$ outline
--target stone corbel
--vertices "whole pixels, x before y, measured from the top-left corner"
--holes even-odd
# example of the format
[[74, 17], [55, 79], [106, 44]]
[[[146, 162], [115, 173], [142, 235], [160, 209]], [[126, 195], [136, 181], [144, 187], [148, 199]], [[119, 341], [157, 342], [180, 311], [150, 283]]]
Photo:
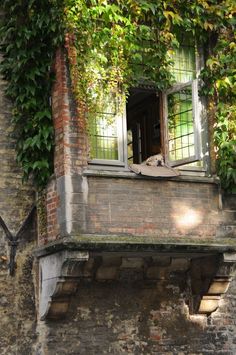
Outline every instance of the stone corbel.
[[207, 287], [203, 286], [200, 292], [199, 296], [195, 296], [193, 304], [193, 311], [194, 313], [211, 315], [210, 314], [218, 309], [220, 301], [222, 297], [227, 291], [229, 287], [230, 283], [234, 277], [236, 266], [236, 253], [223, 253], [220, 258], [214, 274], [210, 280]]
[[70, 251], [63, 251], [41, 257], [39, 261], [41, 286], [39, 298], [39, 316], [41, 320], [50, 319], [59, 319], [64, 317], [67, 313], [71, 297], [76, 291], [78, 282], [81, 276], [81, 270], [84, 264], [89, 258], [88, 252]]

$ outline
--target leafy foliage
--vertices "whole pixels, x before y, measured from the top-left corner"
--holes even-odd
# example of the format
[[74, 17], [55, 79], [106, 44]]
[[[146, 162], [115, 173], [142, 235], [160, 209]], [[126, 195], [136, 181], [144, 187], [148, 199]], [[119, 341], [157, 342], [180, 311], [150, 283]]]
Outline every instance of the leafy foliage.
[[202, 77], [206, 84], [204, 90], [205, 94], [206, 94], [213, 98], [215, 104], [216, 120], [214, 127], [214, 137], [217, 160], [217, 171], [222, 183], [223, 188], [236, 193], [236, 31], [235, 27], [236, 21], [235, 16], [229, 16], [232, 14], [228, 14], [228, 24], [227, 28], [222, 28], [218, 35], [218, 39], [217, 43], [213, 49], [211, 55], [206, 63], [206, 69], [202, 72]]
[[122, 92], [128, 93], [128, 88], [142, 82], [152, 82], [160, 91], [171, 85], [173, 78], [171, 74], [171, 52], [179, 46], [178, 34], [182, 32], [194, 37], [207, 47], [213, 38], [216, 46], [209, 49], [207, 65], [202, 75], [205, 84], [204, 93], [215, 98], [217, 105], [215, 136], [218, 158], [218, 171], [224, 187], [232, 190], [235, 183], [235, 76], [234, 66], [235, 50], [235, 8], [230, 0], [199, 0], [186, 3], [181, 0], [53, 0], [15, 0], [3, 0], [6, 17], [1, 31], [3, 58], [2, 71], [9, 83], [7, 91], [14, 103], [14, 119], [17, 124], [19, 135], [18, 158], [22, 163], [25, 175], [33, 174], [40, 186], [44, 183], [52, 170], [53, 133], [50, 108], [48, 100], [52, 84], [51, 63], [55, 49], [62, 40], [63, 28], [66, 27], [66, 45], [68, 50], [73, 88], [79, 106], [87, 107], [90, 112], [95, 112], [97, 105], [102, 105], [104, 94]]
[[49, 100], [53, 76], [51, 70], [52, 61], [55, 51], [62, 39], [61, 33], [60, 10], [59, 1], [41, 0], [40, 1], [34, 0], [4, 0], [3, 5], [4, 15], [0, 33], [1, 37], [1, 50], [4, 54], [4, 58], [1, 64], [1, 72], [7, 81], [7, 88], [6, 92], [12, 101], [13, 105], [13, 120], [16, 125], [16, 129], [18, 140], [17, 149], [18, 155], [17, 159], [21, 162], [25, 179], [32, 174], [35, 181], [39, 187], [43, 186], [52, 172], [53, 136], [53, 128], [50, 104]]
[[222, 186], [229, 190], [233, 190], [236, 183], [235, 146], [235, 32], [235, 7], [230, 0], [221, 1], [215, 0], [208, 1], [202, 0], [186, 3], [181, 0], [169, 1], [144, 0], [140, 1], [130, 0], [66, 0], [65, 4], [69, 43], [72, 78], [75, 93], [79, 103], [85, 102], [90, 111], [96, 111], [96, 107], [104, 102], [102, 95], [107, 95], [111, 92], [122, 91], [127, 93], [129, 87], [145, 81], [152, 82], [160, 91], [171, 85], [172, 80], [171, 69], [171, 52], [179, 46], [178, 34], [182, 32], [189, 36], [193, 36], [198, 39], [199, 43], [207, 48], [215, 42], [208, 55], [207, 65], [201, 76], [205, 82], [204, 94], [208, 96], [214, 96], [217, 107], [214, 139], [216, 144], [218, 173], [222, 181]]

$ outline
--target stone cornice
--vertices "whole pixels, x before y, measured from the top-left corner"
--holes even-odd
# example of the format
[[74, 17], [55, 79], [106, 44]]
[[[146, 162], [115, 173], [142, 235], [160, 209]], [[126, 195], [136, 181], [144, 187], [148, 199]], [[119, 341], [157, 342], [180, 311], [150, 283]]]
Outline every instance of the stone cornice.
[[81, 235], [61, 238], [56, 241], [49, 243], [34, 250], [34, 256], [39, 257], [57, 252], [63, 250], [84, 250], [91, 251], [126, 252], [148, 252], [174, 253], [172, 252], [181, 253], [214, 254], [227, 252], [228, 253], [232, 253], [236, 252], [236, 246], [235, 242], [231, 244], [222, 244], [212, 243], [206, 240], [204, 243], [186, 243], [184, 239], [182, 243], [176, 242], [167, 242], [160, 238], [136, 236], [104, 235], [85, 235]]

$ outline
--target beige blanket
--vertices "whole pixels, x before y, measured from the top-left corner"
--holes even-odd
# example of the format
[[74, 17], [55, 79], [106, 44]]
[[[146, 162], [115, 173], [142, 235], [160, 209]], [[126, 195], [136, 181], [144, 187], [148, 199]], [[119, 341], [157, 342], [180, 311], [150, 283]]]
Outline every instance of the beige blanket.
[[131, 171], [135, 172], [136, 174], [140, 174], [145, 176], [160, 177], [170, 177], [179, 176], [180, 174], [180, 172], [172, 168], [165, 165], [151, 166], [140, 164], [131, 164], [129, 167]]

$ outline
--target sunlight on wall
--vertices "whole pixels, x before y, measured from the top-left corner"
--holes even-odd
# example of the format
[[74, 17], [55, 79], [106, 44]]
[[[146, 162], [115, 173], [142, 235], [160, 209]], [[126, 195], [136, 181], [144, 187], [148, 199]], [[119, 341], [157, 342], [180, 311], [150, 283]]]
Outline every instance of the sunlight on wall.
[[189, 318], [192, 323], [196, 323], [197, 324], [202, 328], [204, 329], [207, 325], [207, 317], [204, 315], [189, 315]]
[[[203, 217], [201, 212], [187, 206], [179, 206], [178, 211], [178, 215], [175, 210], [175, 212], [172, 216], [174, 220], [176, 227], [180, 229], [189, 229], [197, 227], [202, 221]], [[175, 209], [176, 211], [176, 207], [175, 205]]]

